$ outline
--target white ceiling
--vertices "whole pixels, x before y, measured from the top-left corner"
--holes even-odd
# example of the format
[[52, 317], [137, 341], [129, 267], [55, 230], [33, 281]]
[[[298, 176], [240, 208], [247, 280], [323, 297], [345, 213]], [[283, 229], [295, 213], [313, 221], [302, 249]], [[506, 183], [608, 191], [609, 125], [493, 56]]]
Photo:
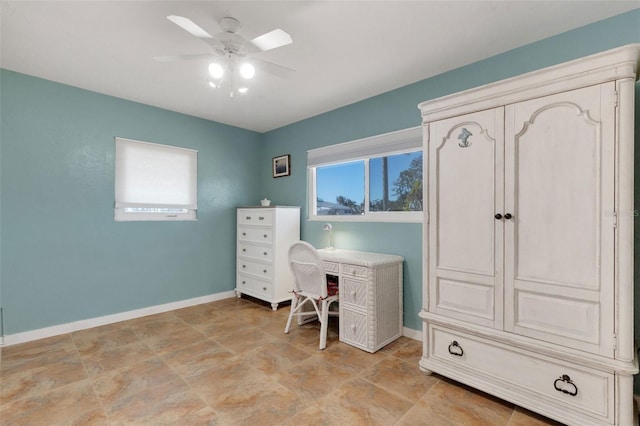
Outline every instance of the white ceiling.
[[[268, 131], [438, 74], [568, 30], [640, 7], [640, 1], [597, 0], [573, 1], [238, 1], [1, 1], [1, 67], [7, 69], [90, 90], [260, 132]], [[249, 93], [230, 99], [228, 91], [208, 87], [207, 60], [157, 62], [152, 57], [163, 55], [210, 53], [210, 46], [165, 19], [172, 14], [188, 17], [213, 35], [218, 31], [216, 21], [225, 16], [236, 17], [243, 25], [240, 33], [249, 39], [279, 27], [291, 34], [294, 44], [254, 55], [296, 70], [293, 78], [283, 79], [261, 72], [252, 80]]]

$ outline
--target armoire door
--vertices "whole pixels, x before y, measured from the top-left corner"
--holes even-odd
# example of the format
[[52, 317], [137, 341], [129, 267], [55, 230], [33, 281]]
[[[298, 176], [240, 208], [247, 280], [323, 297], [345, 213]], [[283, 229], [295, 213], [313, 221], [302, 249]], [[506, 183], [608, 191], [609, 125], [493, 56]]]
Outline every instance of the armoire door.
[[505, 213], [511, 213], [511, 219], [505, 220], [505, 330], [546, 341], [612, 357], [614, 348], [614, 228], [615, 142], [614, 138], [615, 108], [615, 86], [613, 82], [505, 106]]
[[431, 123], [429, 125], [429, 206], [436, 206], [429, 211], [429, 312], [501, 329], [503, 320], [503, 223], [495, 216], [503, 211], [503, 157], [504, 109], [500, 107]]

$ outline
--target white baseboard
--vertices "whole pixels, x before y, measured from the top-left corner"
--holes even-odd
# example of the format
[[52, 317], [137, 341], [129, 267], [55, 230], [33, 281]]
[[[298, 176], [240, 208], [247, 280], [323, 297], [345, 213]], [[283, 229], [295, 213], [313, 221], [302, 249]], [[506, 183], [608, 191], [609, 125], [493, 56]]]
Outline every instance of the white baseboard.
[[143, 308], [125, 312], [98, 317], [44, 328], [5, 336], [0, 342], [0, 346], [8, 346], [63, 334], [132, 319], [183, 308], [233, 297], [237, 297], [234, 291], [228, 291], [170, 303]]
[[422, 331], [420, 330], [415, 330], [404, 327], [403, 330], [403, 336], [410, 338], [415, 340], [422, 341]]

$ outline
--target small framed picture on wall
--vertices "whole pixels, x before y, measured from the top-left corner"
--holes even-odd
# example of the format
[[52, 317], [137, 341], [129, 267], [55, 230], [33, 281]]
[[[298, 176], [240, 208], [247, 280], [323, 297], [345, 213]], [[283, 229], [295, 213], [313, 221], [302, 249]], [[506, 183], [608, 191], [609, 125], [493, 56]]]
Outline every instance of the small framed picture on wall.
[[273, 178], [281, 177], [290, 175], [290, 155], [281, 155], [283, 156], [273, 157], [272, 164]]

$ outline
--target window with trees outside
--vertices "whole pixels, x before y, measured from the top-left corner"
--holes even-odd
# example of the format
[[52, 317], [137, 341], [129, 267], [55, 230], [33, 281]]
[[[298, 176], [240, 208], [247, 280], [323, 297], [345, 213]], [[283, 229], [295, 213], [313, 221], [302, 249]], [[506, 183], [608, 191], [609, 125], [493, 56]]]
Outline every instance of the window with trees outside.
[[307, 161], [309, 180], [309, 220], [367, 221], [397, 221], [418, 222], [422, 221], [423, 200], [423, 157], [421, 128], [417, 127], [364, 139], [343, 143], [309, 151]]

